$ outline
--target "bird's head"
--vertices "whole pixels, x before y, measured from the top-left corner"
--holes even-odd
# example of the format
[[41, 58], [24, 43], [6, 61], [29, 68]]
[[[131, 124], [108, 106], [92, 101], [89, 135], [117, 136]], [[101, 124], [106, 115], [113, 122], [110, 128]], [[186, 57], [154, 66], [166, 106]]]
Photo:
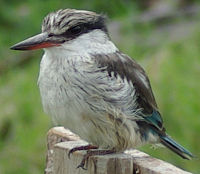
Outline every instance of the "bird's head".
[[[11, 49], [18, 50], [31, 50], [43, 48], [58, 47], [56, 48], [65, 46], [71, 42], [80, 42], [80, 38], [83, 38], [84, 35], [87, 35], [87, 37], [84, 37], [84, 40], [88, 40], [89, 43], [93, 39], [98, 41], [98, 37], [104, 37], [109, 38], [107, 33], [107, 29], [105, 23], [105, 17], [94, 12], [81, 10], [69, 9], [63, 9], [65, 10], [60, 10], [51, 13], [46, 16], [43, 21], [42, 26], [42, 32], [39, 34], [29, 38], [12, 46]], [[89, 33], [93, 33], [92, 35]]]

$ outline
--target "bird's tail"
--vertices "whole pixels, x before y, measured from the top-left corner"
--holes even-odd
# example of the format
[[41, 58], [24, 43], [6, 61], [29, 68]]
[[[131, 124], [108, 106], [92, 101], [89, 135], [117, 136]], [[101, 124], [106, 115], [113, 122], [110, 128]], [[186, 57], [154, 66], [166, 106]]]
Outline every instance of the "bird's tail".
[[166, 136], [160, 136], [160, 140], [162, 144], [177, 154], [183, 158], [186, 159], [190, 160], [190, 159], [194, 157], [193, 154], [186, 149], [182, 146], [176, 142], [171, 138], [169, 136], [165, 135]]

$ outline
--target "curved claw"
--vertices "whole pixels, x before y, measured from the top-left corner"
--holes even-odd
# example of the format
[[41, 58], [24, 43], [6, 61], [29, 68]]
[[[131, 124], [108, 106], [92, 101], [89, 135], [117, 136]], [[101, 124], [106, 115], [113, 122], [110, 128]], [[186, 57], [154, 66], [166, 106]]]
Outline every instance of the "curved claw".
[[83, 168], [81, 169], [86, 170], [88, 169], [84, 167], [85, 163], [83, 165], [82, 163], [78, 165], [77, 168], [78, 169], [79, 168]]
[[74, 152], [72, 148], [68, 153], [68, 157], [70, 160], [70, 155]]

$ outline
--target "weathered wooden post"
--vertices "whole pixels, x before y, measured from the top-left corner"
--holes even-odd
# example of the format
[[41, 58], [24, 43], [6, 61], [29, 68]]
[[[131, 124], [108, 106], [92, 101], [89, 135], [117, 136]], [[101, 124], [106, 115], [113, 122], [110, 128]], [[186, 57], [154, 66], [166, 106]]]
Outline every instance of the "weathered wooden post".
[[84, 152], [76, 152], [72, 154], [70, 160], [68, 157], [68, 153], [70, 149], [77, 146], [87, 144], [76, 135], [70, 131], [61, 127], [56, 127], [49, 130], [47, 140], [48, 151], [47, 154], [47, 161], [46, 165], [45, 174], [192, 174], [182, 170], [168, 163], [158, 159], [156, 159], [144, 153], [137, 150], [131, 150], [124, 153], [116, 154], [101, 156], [94, 156], [88, 159], [87, 170], [79, 169], [76, 168], [79, 164], [83, 157]]

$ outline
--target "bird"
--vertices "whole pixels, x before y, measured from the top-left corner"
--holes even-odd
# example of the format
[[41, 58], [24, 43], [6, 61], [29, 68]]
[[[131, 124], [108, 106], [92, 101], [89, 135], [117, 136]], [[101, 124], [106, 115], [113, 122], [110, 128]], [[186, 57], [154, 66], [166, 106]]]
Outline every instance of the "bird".
[[111, 40], [107, 27], [105, 15], [90, 11], [73, 9], [61, 9], [50, 13], [43, 20], [41, 33], [20, 42], [12, 46], [11, 49], [16, 50], [29, 50], [44, 49], [44, 54], [41, 60], [38, 82], [43, 108], [46, 113], [51, 116], [52, 120], [55, 125], [61, 125], [69, 129], [88, 142], [88, 145], [78, 147], [71, 149], [70, 153], [79, 150], [88, 150], [79, 166], [84, 169], [85, 162], [91, 155], [102, 155], [125, 151], [125, 150], [139, 147], [145, 144], [161, 144], [168, 148], [184, 159], [191, 159], [194, 157], [192, 153], [179, 144], [167, 134], [163, 124], [163, 120], [160, 113], [147, 75], [142, 67], [136, 61], [120, 51]]

